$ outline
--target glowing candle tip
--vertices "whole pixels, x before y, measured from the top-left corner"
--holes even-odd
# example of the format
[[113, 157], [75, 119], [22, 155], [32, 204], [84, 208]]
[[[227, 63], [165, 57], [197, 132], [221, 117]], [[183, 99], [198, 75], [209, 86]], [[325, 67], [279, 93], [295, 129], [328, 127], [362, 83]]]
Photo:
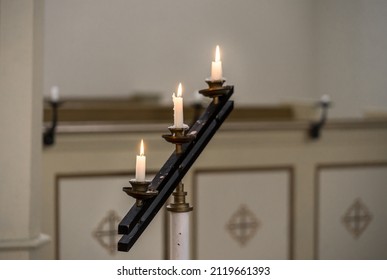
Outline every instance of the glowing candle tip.
[[182, 97], [182, 85], [180, 82], [178, 86], [177, 97]]
[[220, 52], [219, 45], [216, 46], [215, 61], [218, 62], [220, 61]]
[[143, 139], [141, 140], [140, 151], [140, 155], [143, 156], [144, 154], [144, 146]]

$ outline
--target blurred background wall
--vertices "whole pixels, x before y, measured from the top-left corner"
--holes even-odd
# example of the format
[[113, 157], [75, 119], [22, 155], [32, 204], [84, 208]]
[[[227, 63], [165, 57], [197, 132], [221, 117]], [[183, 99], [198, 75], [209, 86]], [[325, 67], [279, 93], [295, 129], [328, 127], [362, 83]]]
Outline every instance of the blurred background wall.
[[306, 102], [317, 99], [324, 94], [329, 94], [335, 102], [331, 116], [340, 117], [360, 117], [367, 110], [384, 110], [387, 106], [387, 38], [385, 31], [387, 24], [387, 2], [382, 0], [291, 0], [252, 0], [236, 1], [226, 0], [196, 1], [178, 0], [153, 1], [115, 0], [111, 1], [97, 0], [70, 1], [50, 0], [45, 3], [44, 50], [44, 92], [47, 97], [51, 85], [59, 85], [64, 97], [72, 98], [113, 97], [125, 97], [139, 93], [159, 93], [163, 102], [170, 104], [170, 96], [181, 80], [185, 86], [186, 100], [193, 99], [192, 94], [210, 74], [210, 63], [214, 57], [215, 44], [221, 46], [224, 74], [230, 84], [237, 85], [238, 94], [235, 98], [240, 105], [271, 104], [281, 102]]

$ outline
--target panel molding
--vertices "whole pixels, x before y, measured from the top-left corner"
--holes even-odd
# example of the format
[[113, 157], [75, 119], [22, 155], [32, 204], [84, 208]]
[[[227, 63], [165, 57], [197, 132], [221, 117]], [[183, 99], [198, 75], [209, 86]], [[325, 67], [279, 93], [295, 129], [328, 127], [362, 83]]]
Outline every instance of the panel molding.
[[338, 163], [340, 162], [331, 163], [327, 163], [317, 164], [315, 168], [315, 183], [314, 214], [314, 259], [319, 261], [319, 240], [320, 218], [320, 194], [321, 190], [320, 185], [320, 176], [322, 170], [336, 170], [345, 169], [375, 167], [387, 167], [387, 161], [361, 161], [357, 162], [346, 162]]
[[[294, 174], [295, 174], [293, 165], [266, 165], [268, 166], [264, 166], [236, 167], [214, 168], [198, 168], [193, 170], [192, 181], [192, 189], [193, 199], [192, 199], [194, 206], [197, 205], [197, 198], [198, 176], [201, 174], [218, 174], [234, 172], [256, 172], [279, 171], [283, 171], [287, 172], [289, 176], [288, 195], [289, 208], [288, 215], [289, 226], [288, 239], [288, 259], [294, 259], [294, 212], [295, 214], [294, 189], [295, 186], [294, 181]], [[197, 248], [198, 240], [198, 217], [197, 212], [194, 208], [193, 215], [193, 225], [194, 223], [193, 234], [194, 237], [193, 242], [193, 259], [197, 259], [198, 255]]]
[[[87, 172], [80, 172], [58, 173], [55, 176], [55, 185], [54, 190], [55, 200], [55, 215], [55, 259], [59, 260], [60, 258], [60, 194], [59, 190], [60, 186], [60, 180], [65, 179], [95, 178], [123, 177], [127, 177], [129, 182], [130, 178], [134, 178], [135, 174], [135, 170], [131, 170], [127, 171], [109, 171]], [[164, 211], [162, 224], [164, 224], [162, 234], [163, 235], [162, 239], [165, 241], [167, 240], [167, 236], [166, 232], [167, 228], [166, 223], [166, 217], [167, 211]], [[166, 242], [164, 242], [161, 247], [162, 247], [162, 254], [164, 259], [167, 259], [167, 251]], [[156, 175], [157, 171], [151, 169], [147, 170], [147, 174]], [[123, 191], [122, 196], [127, 196]], [[128, 210], [131, 206], [128, 202]], [[126, 213], [122, 213], [123, 215]]]

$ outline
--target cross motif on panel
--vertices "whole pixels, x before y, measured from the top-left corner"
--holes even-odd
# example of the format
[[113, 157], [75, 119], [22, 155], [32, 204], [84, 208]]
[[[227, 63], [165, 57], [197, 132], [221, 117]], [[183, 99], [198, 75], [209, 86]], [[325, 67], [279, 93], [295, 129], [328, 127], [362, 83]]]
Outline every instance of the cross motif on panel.
[[114, 255], [116, 252], [116, 246], [118, 235], [117, 228], [118, 224], [121, 219], [114, 210], [110, 210], [107, 214], [99, 223], [97, 227], [92, 234], [93, 236], [103, 248], [107, 250], [110, 255]]
[[368, 209], [362, 201], [358, 197], [348, 209], [342, 219], [342, 221], [346, 229], [356, 238], [357, 238], [365, 231], [372, 219], [372, 216]]
[[258, 228], [260, 224], [253, 212], [249, 210], [247, 206], [241, 205], [237, 211], [232, 215], [226, 227], [232, 238], [238, 242], [242, 246], [246, 245], [248, 241], [252, 239], [256, 233]]

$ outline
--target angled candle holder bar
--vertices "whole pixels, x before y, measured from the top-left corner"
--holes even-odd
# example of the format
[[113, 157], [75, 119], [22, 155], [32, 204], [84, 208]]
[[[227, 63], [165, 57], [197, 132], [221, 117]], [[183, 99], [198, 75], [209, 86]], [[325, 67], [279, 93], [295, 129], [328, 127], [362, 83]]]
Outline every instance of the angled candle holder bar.
[[224, 86], [222, 95], [216, 97], [207, 108], [202, 115], [187, 132], [187, 135], [194, 138], [192, 141], [182, 144], [180, 153], [173, 153], [153, 179], [148, 187], [158, 192], [156, 196], [142, 202], [141, 205], [135, 204], [129, 211], [119, 224], [118, 229], [118, 233], [124, 235], [118, 243], [118, 251], [129, 251], [134, 244], [167, 200], [181, 180], [198, 157], [224, 121], [233, 109], [233, 101], [229, 101], [234, 91], [234, 86]]
[[[187, 134], [195, 136], [195, 140], [187, 144], [183, 145], [183, 152], [180, 154], [173, 153], [153, 179], [149, 187], [160, 192], [164, 187], [166, 183], [170, 178], [172, 176], [173, 170], [177, 169], [185, 156], [185, 154], [189, 152], [210, 124], [210, 121], [216, 117], [224, 105], [229, 99], [233, 93], [233, 86], [227, 86], [227, 91], [222, 98], [218, 105], [212, 102], [203, 113], [202, 115], [189, 130]], [[152, 199], [143, 203], [142, 207], [132, 207], [127, 214], [119, 224], [118, 229], [118, 234], [129, 234], [130, 230], [136, 225], [142, 215], [152, 202]]]

